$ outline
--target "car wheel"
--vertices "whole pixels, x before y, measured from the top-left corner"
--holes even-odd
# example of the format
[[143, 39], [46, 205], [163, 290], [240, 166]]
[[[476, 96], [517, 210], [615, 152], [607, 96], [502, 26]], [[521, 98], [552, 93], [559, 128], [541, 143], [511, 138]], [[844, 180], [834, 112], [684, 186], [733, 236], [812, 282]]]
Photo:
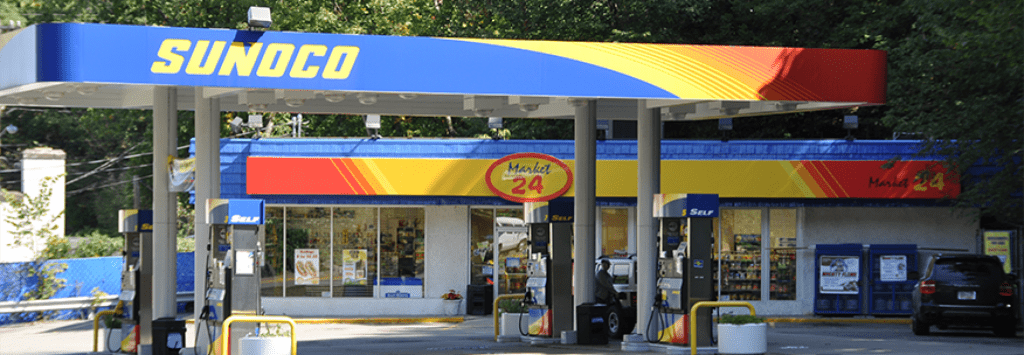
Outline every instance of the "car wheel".
[[1004, 321], [997, 323], [993, 330], [996, 336], [1000, 337], [1009, 338], [1016, 336], [1016, 321]]
[[608, 337], [618, 339], [622, 337], [625, 330], [624, 323], [625, 318], [621, 307], [615, 306], [609, 306], [605, 317]]
[[911, 317], [912, 322], [911, 325], [912, 330], [915, 335], [928, 335], [930, 332], [930, 325], [918, 319], [918, 317]]

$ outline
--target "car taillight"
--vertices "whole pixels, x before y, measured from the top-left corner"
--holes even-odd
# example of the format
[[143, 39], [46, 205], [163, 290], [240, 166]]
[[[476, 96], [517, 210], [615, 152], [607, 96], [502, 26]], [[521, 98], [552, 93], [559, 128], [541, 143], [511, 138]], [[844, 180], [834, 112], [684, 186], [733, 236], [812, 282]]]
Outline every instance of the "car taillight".
[[1001, 296], [1011, 296], [1013, 295], [1013, 291], [1011, 286], [1009, 283], [1003, 282], [1000, 287], [999, 294]]
[[921, 295], [922, 294], [934, 294], [936, 291], [935, 281], [931, 280], [924, 280], [926, 281], [921, 281], [920, 288]]

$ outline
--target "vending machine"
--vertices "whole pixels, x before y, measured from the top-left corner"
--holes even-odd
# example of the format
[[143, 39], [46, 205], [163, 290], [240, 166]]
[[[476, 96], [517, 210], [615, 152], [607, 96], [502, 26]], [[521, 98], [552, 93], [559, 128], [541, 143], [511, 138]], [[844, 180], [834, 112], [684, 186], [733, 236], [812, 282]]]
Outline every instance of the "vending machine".
[[210, 252], [207, 262], [205, 303], [202, 309], [200, 318], [206, 327], [205, 333], [213, 339], [212, 346], [219, 350], [221, 342], [228, 341], [230, 349], [237, 349], [238, 340], [249, 333], [258, 333], [254, 323], [234, 323], [229, 334], [219, 334], [224, 320], [235, 314], [256, 315], [262, 313], [260, 301], [260, 271], [263, 264], [264, 236], [263, 226], [265, 209], [263, 200], [239, 199], [209, 199], [207, 205], [208, 219], [211, 223], [210, 243], [206, 246]]
[[[121, 272], [121, 290], [118, 307], [122, 313], [114, 316], [121, 317], [121, 333], [123, 338], [116, 342], [121, 344], [121, 352], [133, 353], [137, 351], [140, 327], [140, 295], [149, 292], [149, 287], [142, 287], [143, 276], [141, 272], [143, 259], [142, 238], [151, 238], [153, 230], [151, 210], [119, 210], [118, 221], [119, 232], [123, 234], [124, 238], [123, 256], [124, 260]], [[119, 349], [107, 349], [115, 351]]]

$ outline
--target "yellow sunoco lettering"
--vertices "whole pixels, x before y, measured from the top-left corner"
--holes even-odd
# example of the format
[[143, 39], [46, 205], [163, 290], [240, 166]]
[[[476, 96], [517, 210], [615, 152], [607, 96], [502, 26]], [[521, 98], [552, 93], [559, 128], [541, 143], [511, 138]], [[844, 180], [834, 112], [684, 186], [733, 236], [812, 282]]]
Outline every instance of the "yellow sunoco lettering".
[[332, 51], [325, 69], [323, 73], [323, 78], [328, 79], [346, 79], [350, 74], [357, 56], [359, 52], [359, 48], [354, 46], [335, 46]]
[[313, 45], [307, 44], [300, 47], [298, 54], [289, 75], [294, 78], [315, 78], [320, 68], [319, 66], [312, 66], [306, 67], [306, 63], [310, 54], [322, 58], [327, 52], [327, 47], [323, 45]]
[[180, 71], [181, 67], [184, 62], [184, 57], [174, 52], [177, 51], [188, 51], [191, 46], [191, 41], [183, 39], [165, 39], [158, 50], [157, 56], [164, 61], [154, 61], [151, 67], [151, 73], [168, 74], [175, 74]]
[[294, 52], [294, 45], [285, 43], [273, 43], [269, 45], [257, 70], [257, 76], [264, 77], [282, 77], [288, 67], [291, 57]]
[[245, 43], [241, 42], [232, 42], [226, 54], [220, 69], [218, 75], [223, 76], [227, 76], [231, 75], [233, 69], [237, 68], [237, 72], [239, 76], [249, 76], [256, 64], [259, 54], [263, 47], [263, 43], [255, 42], [250, 44], [249, 52], [245, 52]]
[[[207, 56], [207, 49], [210, 45], [210, 41], [201, 40], [196, 42], [196, 45], [189, 60], [186, 70], [186, 74], [197, 75], [209, 75], [214, 72], [222, 54], [226, 43], [225, 41], [215, 41]], [[203, 62], [203, 56], [207, 58]]]

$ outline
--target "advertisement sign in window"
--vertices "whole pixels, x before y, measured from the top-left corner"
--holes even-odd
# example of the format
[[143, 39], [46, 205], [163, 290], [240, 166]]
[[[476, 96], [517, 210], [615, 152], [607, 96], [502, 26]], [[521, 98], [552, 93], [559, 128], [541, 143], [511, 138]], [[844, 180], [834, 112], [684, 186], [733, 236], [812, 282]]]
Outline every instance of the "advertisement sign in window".
[[344, 285], [367, 285], [367, 251], [364, 249], [346, 249], [342, 251], [343, 257], [342, 273]]
[[887, 282], [901, 282], [907, 280], [907, 257], [904, 255], [881, 255], [879, 263], [880, 267], [880, 281]]
[[320, 280], [319, 269], [319, 249], [295, 249], [295, 263], [294, 267], [295, 273], [295, 285], [318, 285]]
[[820, 261], [820, 288], [819, 292], [823, 294], [855, 294], [859, 293], [859, 256], [821, 256]]
[[994, 255], [1000, 258], [1004, 268], [1004, 272], [1010, 272], [1010, 231], [983, 231], [985, 247], [984, 253], [987, 255]]

